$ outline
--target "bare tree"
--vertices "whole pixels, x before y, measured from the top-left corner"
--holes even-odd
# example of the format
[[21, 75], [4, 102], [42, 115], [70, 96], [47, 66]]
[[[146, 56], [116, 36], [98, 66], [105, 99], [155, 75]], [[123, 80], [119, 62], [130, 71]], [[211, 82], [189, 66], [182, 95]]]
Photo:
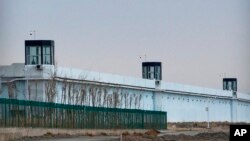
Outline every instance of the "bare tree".
[[129, 96], [128, 92], [126, 92], [125, 95], [124, 99], [125, 97], [125, 108], [128, 108], [129, 104], [129, 98], [128, 100]]
[[72, 91], [73, 83], [72, 82], [68, 82], [70, 83], [66, 83], [68, 84], [67, 95], [67, 103], [69, 104], [73, 104], [73, 102], [72, 97], [73, 99], [72, 95]]
[[67, 82], [68, 84], [67, 79], [64, 79], [62, 83], [62, 89], [61, 93], [62, 91], [61, 96], [61, 102], [62, 104], [66, 104], [67, 94], [66, 96], [67, 86]]
[[98, 95], [97, 102], [99, 107], [103, 106], [102, 105], [102, 99], [103, 95], [102, 97], [103, 93], [102, 94], [103, 90], [102, 87], [100, 87], [98, 88], [97, 97]]
[[139, 110], [141, 106], [141, 104], [142, 94], [140, 94], [139, 97], [138, 101], [139, 99], [138, 103], [139, 101], [138, 108]]
[[94, 106], [95, 108], [96, 104], [96, 88], [92, 86], [92, 88], [90, 88], [90, 95], [92, 99], [91, 98], [92, 104], [91, 102], [92, 106]]
[[81, 84], [83, 85], [81, 85], [80, 98], [80, 105], [84, 105], [85, 104], [86, 96], [86, 85]]
[[112, 94], [109, 94], [108, 97], [108, 107], [112, 108], [113, 104], [112, 98]]
[[106, 103], [108, 103], [107, 101], [107, 97], [108, 93], [107, 88], [104, 88], [103, 100], [103, 104], [102, 104], [104, 108], [105, 106], [106, 105], [107, 108], [108, 104], [107, 106]]
[[130, 101], [128, 102], [131, 104], [129, 104], [131, 109], [132, 107], [133, 95], [131, 93], [130, 97]]
[[17, 95], [15, 93], [16, 86], [14, 82], [7, 82], [8, 94], [9, 98], [12, 98], [16, 99], [17, 97]]
[[56, 90], [56, 85], [57, 81], [56, 83], [57, 71], [57, 65], [55, 65], [54, 68], [54, 70], [51, 70], [50, 75], [51, 75], [49, 80], [48, 80], [46, 84], [45, 82], [45, 92], [46, 100], [49, 102], [55, 102]]
[[124, 94], [122, 90], [121, 89], [120, 96], [120, 108], [124, 107], [123, 106], [124, 100], [123, 102], [124, 96]]
[[119, 97], [118, 90], [114, 90], [113, 93], [113, 104], [112, 104], [114, 108], [118, 108], [119, 103], [120, 101], [119, 102]]

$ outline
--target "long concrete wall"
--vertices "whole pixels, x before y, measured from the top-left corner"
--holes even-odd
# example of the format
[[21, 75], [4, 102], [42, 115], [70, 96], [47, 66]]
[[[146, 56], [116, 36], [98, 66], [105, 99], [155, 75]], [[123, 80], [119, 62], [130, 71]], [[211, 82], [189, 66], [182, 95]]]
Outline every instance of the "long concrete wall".
[[[42, 70], [38, 70], [33, 66], [23, 66], [22, 71], [8, 71], [8, 69], [22, 68], [19, 63], [17, 67], [0, 68], [0, 76], [2, 76], [2, 84], [0, 97], [12, 97], [20, 99], [28, 99], [42, 101], [49, 101], [52, 99], [48, 99], [48, 85], [55, 81], [55, 96], [52, 101], [59, 103], [72, 104], [80, 104], [94, 106], [125, 108], [142, 109], [148, 110], [167, 111], [168, 113], [168, 121], [173, 122], [188, 122], [217, 121], [242, 122], [250, 122], [250, 95], [237, 92], [235, 96], [232, 91], [226, 91], [208, 88], [171, 83], [162, 81], [156, 84], [154, 80], [148, 80], [144, 79], [96, 72], [64, 68], [53, 68], [55, 66], [45, 65]], [[10, 93], [10, 82], [14, 84], [15, 91]], [[54, 79], [50, 80], [52, 76]]]

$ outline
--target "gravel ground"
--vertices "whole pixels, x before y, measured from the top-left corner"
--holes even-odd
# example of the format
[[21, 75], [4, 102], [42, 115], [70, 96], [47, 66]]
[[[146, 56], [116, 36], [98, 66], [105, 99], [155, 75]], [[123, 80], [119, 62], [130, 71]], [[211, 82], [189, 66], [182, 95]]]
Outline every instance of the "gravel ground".
[[81, 136], [77, 137], [61, 137], [45, 138], [43, 137], [29, 138], [17, 140], [15, 141], [120, 141], [120, 137], [118, 136], [97, 136], [93, 137], [85, 136]]
[[[122, 141], [177, 141], [229, 141], [229, 124], [227, 123], [214, 123], [210, 124], [212, 125], [210, 129], [206, 129], [206, 123], [177, 123], [173, 124], [169, 124], [168, 129], [169, 130], [156, 131], [158, 130], [150, 130], [142, 132], [138, 132], [135, 130], [122, 131], [122, 132], [114, 134], [107, 134], [105, 133], [97, 135], [89, 133], [90, 134], [82, 134], [78, 136], [70, 134], [65, 133], [63, 134], [48, 132], [42, 136], [36, 137], [30, 137], [17, 140], [15, 141]], [[122, 133], [122, 137], [121, 139], [121, 135]]]
[[229, 141], [229, 134], [225, 133], [226, 132], [221, 132], [209, 133], [203, 132], [205, 133], [199, 133], [193, 136], [191, 135], [187, 135], [182, 133], [177, 135], [165, 135], [161, 136], [145, 135], [140, 136], [128, 135], [123, 137], [123, 141], [212, 141]]
[[150, 130], [146, 132], [144, 133], [146, 134], [139, 133], [135, 133], [131, 134], [125, 133], [121, 136], [80, 136], [76, 137], [68, 136], [44, 136], [40, 137], [28, 138], [21, 139], [15, 141], [122, 141], [172, 141], [212, 141], [229, 141], [229, 133], [220, 131], [221, 132], [209, 131], [175, 131], [177, 132], [172, 131], [164, 132], [160, 132], [156, 130]]

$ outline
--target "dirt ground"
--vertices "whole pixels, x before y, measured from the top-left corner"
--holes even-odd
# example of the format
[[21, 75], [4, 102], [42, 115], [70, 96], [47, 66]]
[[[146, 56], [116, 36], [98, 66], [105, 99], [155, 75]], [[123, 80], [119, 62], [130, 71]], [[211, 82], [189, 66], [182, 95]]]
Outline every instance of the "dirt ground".
[[212, 141], [229, 141], [229, 134], [224, 132], [216, 132], [212, 133], [208, 132], [203, 132], [192, 136], [192, 135], [181, 134], [175, 135], [165, 135], [161, 136], [149, 135], [146, 134], [142, 135], [131, 135], [123, 136], [123, 141]]
[[225, 122], [220, 123], [210, 123], [210, 129], [207, 128], [207, 123], [168, 123], [168, 130], [160, 130], [160, 131], [152, 129], [150, 130], [110, 130], [112, 131], [104, 130], [99, 131], [97, 130], [88, 130], [90, 131], [82, 130], [77, 131], [75, 130], [67, 130], [63, 132], [58, 130], [54, 131], [48, 130], [40, 135], [36, 136], [31, 135], [20, 138], [14, 141], [41, 141], [46, 140], [55, 141], [88, 140], [95, 140], [95, 138], [102, 140], [110, 140], [109, 136], [110, 137], [114, 137], [113, 141], [114, 140], [123, 141], [212, 141], [210, 140], [217, 141], [229, 141], [229, 123]]
[[135, 132], [131, 134], [131, 133], [126, 132], [121, 136], [111, 136], [107, 135], [97, 136], [88, 135], [82, 136], [78, 136], [58, 135], [47, 134], [45, 135], [40, 137], [24, 138], [16, 140], [17, 141], [212, 141], [229, 141], [229, 134], [225, 132], [201, 131], [180, 131], [162, 132], [157, 131], [152, 129], [144, 133], [137, 133]]
[[217, 123], [213, 122], [209, 124], [210, 128], [208, 130], [207, 125], [208, 124], [204, 122], [198, 123], [193, 123], [189, 122], [191, 123], [169, 123], [168, 126], [168, 130], [166, 131], [162, 131], [160, 132], [156, 130], [150, 130], [146, 132], [144, 133], [146, 134], [139, 134], [135, 133], [130, 135], [128, 134], [124, 134], [123, 137], [123, 141], [212, 141], [229, 141], [229, 124], [231, 124], [227, 122], [223, 122]]

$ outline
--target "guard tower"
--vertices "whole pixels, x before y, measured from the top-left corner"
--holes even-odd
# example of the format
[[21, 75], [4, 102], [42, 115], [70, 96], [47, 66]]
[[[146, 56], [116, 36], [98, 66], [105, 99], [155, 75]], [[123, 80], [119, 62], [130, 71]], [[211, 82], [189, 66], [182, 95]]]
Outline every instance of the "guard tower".
[[25, 43], [25, 65], [54, 65], [54, 41], [52, 40], [26, 40]]
[[142, 65], [142, 77], [145, 79], [149, 79], [162, 80], [162, 73], [161, 62], [143, 62]]
[[223, 90], [230, 90], [236, 92], [237, 90], [237, 78], [223, 78]]

